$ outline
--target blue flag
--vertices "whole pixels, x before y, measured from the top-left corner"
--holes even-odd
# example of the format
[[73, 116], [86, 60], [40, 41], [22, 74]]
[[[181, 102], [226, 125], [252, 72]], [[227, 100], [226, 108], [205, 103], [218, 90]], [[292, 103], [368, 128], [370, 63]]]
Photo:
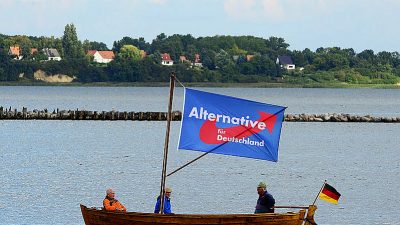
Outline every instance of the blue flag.
[[185, 88], [185, 93], [184, 108], [178, 148], [184, 150], [191, 150], [259, 159], [267, 160], [277, 162], [278, 158], [278, 150], [281, 130], [285, 107], [257, 102], [223, 95]]

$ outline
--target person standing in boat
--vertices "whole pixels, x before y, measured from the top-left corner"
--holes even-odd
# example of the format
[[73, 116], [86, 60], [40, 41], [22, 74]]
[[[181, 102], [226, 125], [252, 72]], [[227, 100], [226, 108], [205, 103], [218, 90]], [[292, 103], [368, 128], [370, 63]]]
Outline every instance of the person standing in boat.
[[113, 191], [114, 190], [110, 188], [106, 190], [106, 196], [104, 200], [103, 201], [103, 206], [106, 211], [121, 211], [126, 212], [126, 207], [116, 199], [114, 198], [115, 196], [115, 192]]
[[[171, 188], [167, 187], [166, 189], [165, 187], [165, 192], [164, 209], [164, 214], [173, 214], [171, 208], [170, 198], [172, 190]], [[158, 195], [156, 204], [155, 206], [154, 213], [160, 213], [160, 209], [161, 201], [160, 195], [159, 197]]]
[[273, 207], [275, 204], [275, 200], [271, 194], [267, 192], [266, 188], [266, 184], [264, 182], [260, 182], [257, 187], [257, 190], [259, 197], [257, 201], [257, 204], [255, 208], [255, 213], [274, 213], [274, 209]]

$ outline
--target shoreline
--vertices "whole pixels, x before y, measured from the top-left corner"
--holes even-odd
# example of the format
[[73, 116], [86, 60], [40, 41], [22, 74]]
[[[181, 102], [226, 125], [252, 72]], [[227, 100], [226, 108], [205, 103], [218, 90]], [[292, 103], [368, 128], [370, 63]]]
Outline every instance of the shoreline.
[[[340, 88], [347, 89], [345, 88], [356, 89], [360, 88], [381, 89], [400, 89], [400, 84], [359, 84], [337, 83], [321, 83], [303, 84], [281, 83], [271, 83], [267, 82], [249, 83], [217, 83], [213, 82], [207, 83], [201, 83], [196, 82], [192, 83], [185, 83], [185, 86], [190, 87], [207, 87], [230, 88]], [[34, 82], [0, 82], [0, 86], [33, 86], [76, 87], [169, 87], [169, 82], [107, 82], [85, 83], [76, 82], [68, 83], [56, 83]]]

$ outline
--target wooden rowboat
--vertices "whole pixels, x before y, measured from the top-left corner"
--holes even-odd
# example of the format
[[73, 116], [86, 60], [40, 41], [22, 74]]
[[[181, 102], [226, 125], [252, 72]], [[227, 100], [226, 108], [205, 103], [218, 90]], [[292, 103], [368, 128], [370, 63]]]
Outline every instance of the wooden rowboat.
[[[163, 167], [160, 192], [160, 214], [150, 213], [128, 212], [111, 212], [96, 208], [89, 208], [83, 205], [80, 206], [84, 220], [86, 225], [174, 225], [215, 225], [219, 224], [250, 225], [316, 225], [313, 218], [316, 207], [314, 204], [307, 206], [275, 206], [275, 208], [287, 208], [296, 209], [298, 212], [276, 213], [246, 214], [163, 214], [165, 189], [166, 177], [173, 174], [193, 162], [201, 158], [213, 150], [208, 151], [195, 159], [167, 175], [166, 171], [167, 165], [168, 146], [169, 140], [170, 123], [172, 116], [172, 106], [173, 92], [175, 84], [175, 75], [171, 73], [170, 86], [170, 90], [168, 110], [166, 135], [164, 149]], [[235, 137], [237, 137], [246, 132], [254, 134], [247, 125], [245, 131], [239, 130]], [[279, 107], [282, 108], [279, 112], [283, 112], [284, 107]], [[280, 129], [278, 133], [280, 134]]]
[[308, 207], [289, 207], [292, 208], [301, 208], [297, 212], [279, 213], [244, 214], [160, 214], [150, 213], [128, 212], [111, 212], [96, 208], [88, 208], [84, 205], [80, 205], [84, 221], [86, 225], [172, 225], [176, 225], [180, 224], [185, 225], [215, 225], [219, 224], [250, 225], [316, 225], [313, 219], [314, 211], [316, 210], [316, 206], [312, 205]]

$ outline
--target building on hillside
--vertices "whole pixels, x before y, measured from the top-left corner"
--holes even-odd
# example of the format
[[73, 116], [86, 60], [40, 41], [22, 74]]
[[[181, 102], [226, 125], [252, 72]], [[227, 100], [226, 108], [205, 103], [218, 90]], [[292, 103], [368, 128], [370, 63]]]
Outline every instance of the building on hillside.
[[146, 57], [147, 56], [147, 52], [143, 50], [140, 50], [140, 55], [142, 59]]
[[282, 56], [278, 56], [278, 58], [276, 60], [276, 64], [280, 65], [280, 67], [285, 69], [288, 70], [294, 70], [295, 68], [295, 64], [293, 62], [291, 57], [286, 55]]
[[8, 54], [11, 56], [13, 56], [13, 59], [20, 60], [23, 58], [22, 53], [21, 55], [21, 50], [19, 46], [10, 46], [9, 49]]
[[61, 57], [57, 50], [58, 49], [50, 48], [44, 48], [43, 51], [46, 57], [47, 57], [47, 61], [52, 61], [50, 60], [59, 61], [61, 60]]
[[180, 56], [180, 62], [182, 63], [187, 62], [191, 63], [190, 62], [186, 57], [187, 56]]
[[32, 55], [38, 52], [38, 49], [36, 48], [31, 48], [30, 54]]
[[96, 50], [88, 50], [86, 54], [86, 55], [93, 56], [94, 56], [94, 54], [98, 51]]
[[164, 53], [162, 54], [161, 55], [161, 60], [162, 58], [161, 64], [164, 65], [168, 66], [172, 66], [174, 63], [169, 54], [168, 53]]
[[115, 55], [113, 51], [102, 51], [92, 50], [88, 50], [87, 55], [90, 55], [94, 57], [93, 60], [94, 62], [101, 63], [108, 63], [112, 61], [115, 57]]
[[246, 55], [246, 61], [249, 62], [253, 60], [254, 56], [255, 55]]
[[[33, 55], [38, 53], [38, 49], [36, 48], [31, 48], [30, 51], [30, 55], [33, 56]], [[32, 57], [33, 60], [36, 60], [34, 59], [36, 58]]]
[[88, 50], [86, 53], [87, 56], [90, 56], [94, 58], [89, 60], [92, 60], [94, 63], [95, 61], [95, 56], [94, 56], [97, 52], [97, 50]]
[[200, 55], [199, 54], [195, 54], [195, 59], [193, 65], [199, 67], [203, 67], [203, 66], [201, 62]]

